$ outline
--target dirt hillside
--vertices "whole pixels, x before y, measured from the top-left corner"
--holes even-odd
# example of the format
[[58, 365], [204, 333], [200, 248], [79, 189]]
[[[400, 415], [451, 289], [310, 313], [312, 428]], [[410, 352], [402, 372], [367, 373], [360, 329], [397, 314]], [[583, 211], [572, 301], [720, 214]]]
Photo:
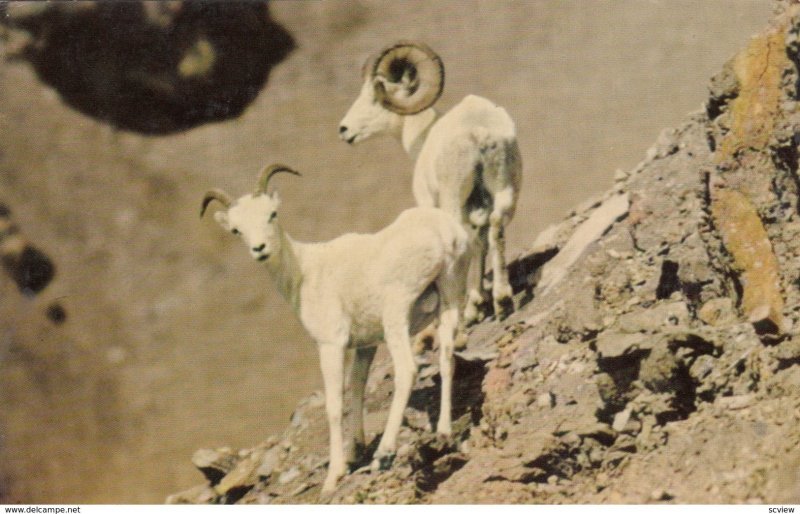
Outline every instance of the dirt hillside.
[[[300, 240], [328, 239], [346, 231], [378, 230], [411, 204], [410, 163], [394, 140], [376, 140], [351, 149], [336, 138], [336, 127], [359, 88], [358, 72], [367, 55], [396, 38], [422, 38], [443, 56], [449, 80], [440, 106], [447, 109], [467, 93], [481, 94], [506, 107], [517, 122], [525, 168], [524, 188], [517, 215], [509, 230], [511, 255], [528, 250], [537, 234], [580, 202], [613, 184], [614, 169], [631, 170], [662, 127], [678, 125], [683, 114], [699, 107], [706, 97], [705, 81], [769, 19], [771, 6], [759, 1], [591, 2], [553, 0], [522, 2], [278, 2], [269, 5], [270, 20], [291, 35], [293, 48], [272, 69], [241, 115], [162, 135], [145, 135], [115, 121], [118, 86], [94, 91], [104, 103], [92, 111], [55, 87], [30, 59], [11, 57], [24, 30], [2, 30], [0, 78], [0, 202], [7, 206], [20, 233], [53, 260], [55, 278], [38, 295], [22, 289], [5, 270], [0, 275], [0, 501], [137, 503], [162, 501], [168, 493], [190, 487], [200, 477], [188, 460], [197, 448], [249, 447], [283, 430], [298, 401], [320, 386], [314, 347], [260, 268], [234, 239], [197, 215], [201, 196], [209, 187], [220, 186], [236, 193], [251, 189], [257, 170], [270, 161], [284, 161], [303, 171], [305, 179], [281, 181], [285, 226]], [[117, 66], [117, 53], [90, 47], [74, 59]], [[462, 370], [477, 390], [487, 369], [478, 363]], [[593, 349], [575, 343], [552, 350], [580, 348], [590, 375]], [[527, 319], [544, 299], [536, 297], [511, 323]], [[133, 63], [159, 72], [164, 63], [132, 59]], [[174, 85], [159, 78], [150, 86], [169, 94]], [[197, 51], [201, 65], [205, 46], [199, 40], [181, 56]], [[326, 453], [321, 439], [309, 437], [317, 457]], [[565, 227], [571, 227], [590, 213], [583, 207]], [[493, 419], [472, 402], [475, 419]], [[563, 228], [553, 244], [562, 244], [571, 229]], [[374, 403], [374, 425], [379, 426], [380, 404]], [[657, 254], [647, 273], [662, 265]], [[77, 33], [86, 27], [66, 25]]]
[[[315, 393], [299, 403], [285, 431], [248, 450], [219, 449], [197, 453], [194, 460], [209, 481], [167, 500], [171, 502], [226, 503], [699, 503], [800, 503], [800, 296], [797, 257], [800, 252], [800, 183], [798, 179], [800, 27], [800, 4], [779, 3], [778, 14], [767, 30], [751, 40], [711, 79], [705, 109], [690, 115], [677, 128], [664, 130], [637, 167], [616, 173], [614, 186], [595, 201], [586, 202], [563, 221], [542, 233], [526, 255], [510, 266], [521, 309], [503, 322], [487, 321], [472, 329], [467, 347], [457, 360], [453, 439], [441, 439], [430, 432], [438, 417], [438, 361], [434, 352], [427, 352], [407, 411], [395, 462], [388, 471], [370, 471], [369, 465], [345, 477], [333, 495], [319, 496], [327, 459], [326, 424], [321, 396]], [[367, 423], [373, 451], [386, 419], [391, 391], [391, 361], [385, 358], [376, 363], [368, 383]]]

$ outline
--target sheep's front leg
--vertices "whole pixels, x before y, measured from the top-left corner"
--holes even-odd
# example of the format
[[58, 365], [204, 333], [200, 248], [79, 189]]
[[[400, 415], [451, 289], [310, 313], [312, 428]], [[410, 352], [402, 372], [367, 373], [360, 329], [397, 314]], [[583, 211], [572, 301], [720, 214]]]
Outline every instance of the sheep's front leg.
[[505, 258], [505, 247], [504, 226], [507, 222], [514, 201], [512, 189], [508, 188], [496, 194], [494, 198], [494, 207], [489, 219], [490, 224], [488, 240], [493, 273], [492, 292], [494, 312], [497, 319], [502, 319], [508, 316], [513, 310], [512, 290], [509, 281]]
[[394, 391], [388, 418], [384, 432], [374, 457], [372, 465], [373, 469], [385, 469], [390, 465], [396, 450], [397, 437], [403, 420], [403, 414], [408, 402], [416, 374], [416, 368], [410, 343], [407, 307], [384, 313], [384, 334], [387, 346], [393, 362], [394, 374]]
[[358, 464], [362, 456], [365, 445], [365, 439], [363, 419], [364, 399], [364, 393], [370, 367], [376, 352], [376, 346], [356, 348], [351, 377], [351, 386], [352, 394], [350, 420], [350, 432], [352, 436], [352, 443], [348, 449], [347, 460], [350, 465]]
[[324, 383], [326, 408], [329, 427], [329, 435], [330, 455], [328, 473], [322, 488], [323, 493], [335, 490], [338, 479], [346, 473], [345, 455], [343, 445], [342, 417], [344, 386], [344, 347], [333, 344], [320, 344], [319, 348], [321, 369]]

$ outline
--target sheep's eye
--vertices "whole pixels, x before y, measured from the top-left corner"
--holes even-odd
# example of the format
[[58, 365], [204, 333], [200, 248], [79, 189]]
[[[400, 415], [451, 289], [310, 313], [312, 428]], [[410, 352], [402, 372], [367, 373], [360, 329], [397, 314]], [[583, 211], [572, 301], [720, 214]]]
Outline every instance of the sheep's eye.
[[241, 232], [237, 229], [235, 228], [231, 230], [232, 234], [237, 235], [241, 234], [239, 233]]
[[270, 216], [269, 221], [273, 221], [276, 217], [277, 215], [277, 211], [273, 211]]

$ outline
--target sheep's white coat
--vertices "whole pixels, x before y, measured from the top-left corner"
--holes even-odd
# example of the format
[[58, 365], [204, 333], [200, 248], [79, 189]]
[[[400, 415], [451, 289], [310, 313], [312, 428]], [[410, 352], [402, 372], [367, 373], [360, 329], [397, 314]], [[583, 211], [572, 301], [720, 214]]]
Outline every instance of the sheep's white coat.
[[468, 303], [465, 313], [466, 321], [475, 321], [478, 316], [478, 306], [482, 301], [484, 267], [488, 253], [493, 274], [492, 293], [495, 313], [502, 316], [513, 306], [505, 259], [505, 245], [504, 228], [513, 216], [521, 185], [522, 163], [517, 141], [515, 124], [506, 111], [485, 98], [470, 94], [440, 118], [432, 107], [414, 115], [404, 116], [388, 111], [375, 99], [373, 78], [367, 76], [360, 94], [340, 124], [340, 137], [352, 144], [378, 134], [390, 134], [399, 138], [404, 148], [416, 162], [413, 179], [413, 194], [418, 205], [439, 207], [454, 216], [472, 235], [473, 260]]
[[[459, 327], [465, 280], [465, 260], [468, 256], [468, 236], [462, 227], [439, 209], [415, 208], [404, 211], [393, 223], [375, 234], [346, 234], [328, 242], [298, 243], [280, 228], [275, 216], [280, 201], [276, 193], [244, 196], [232, 203], [228, 210], [215, 212], [215, 218], [224, 228], [240, 235], [254, 258], [265, 263], [280, 292], [293, 307], [305, 328], [318, 345], [330, 432], [330, 463], [323, 491], [332, 491], [345, 471], [347, 462], [355, 462], [357, 450], [364, 447], [363, 416], [363, 395], [368, 372], [378, 342], [384, 338], [393, 361], [395, 390], [385, 430], [376, 452], [373, 466], [382, 466], [394, 452], [404, 409], [407, 405], [416, 372], [410, 340], [412, 326], [422, 326], [425, 322], [415, 318], [435, 316], [436, 304], [431, 308], [431, 295], [438, 295], [440, 366], [442, 381], [441, 409], [437, 432], [450, 434], [454, 337]], [[353, 392], [349, 457], [345, 455], [342, 421], [345, 357], [348, 350], [355, 352], [350, 380]]]

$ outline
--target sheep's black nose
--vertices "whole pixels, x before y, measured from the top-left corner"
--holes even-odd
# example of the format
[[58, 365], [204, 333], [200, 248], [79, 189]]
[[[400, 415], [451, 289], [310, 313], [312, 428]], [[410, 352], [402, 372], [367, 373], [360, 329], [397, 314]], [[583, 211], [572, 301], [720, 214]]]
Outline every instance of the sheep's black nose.
[[262, 243], [261, 245], [257, 247], [253, 247], [252, 249], [254, 252], [258, 252], [262, 251], [265, 247], [265, 244]]
[[339, 128], [339, 133], [342, 134], [346, 132], [347, 131], [347, 127], [343, 125], [342, 124]]

